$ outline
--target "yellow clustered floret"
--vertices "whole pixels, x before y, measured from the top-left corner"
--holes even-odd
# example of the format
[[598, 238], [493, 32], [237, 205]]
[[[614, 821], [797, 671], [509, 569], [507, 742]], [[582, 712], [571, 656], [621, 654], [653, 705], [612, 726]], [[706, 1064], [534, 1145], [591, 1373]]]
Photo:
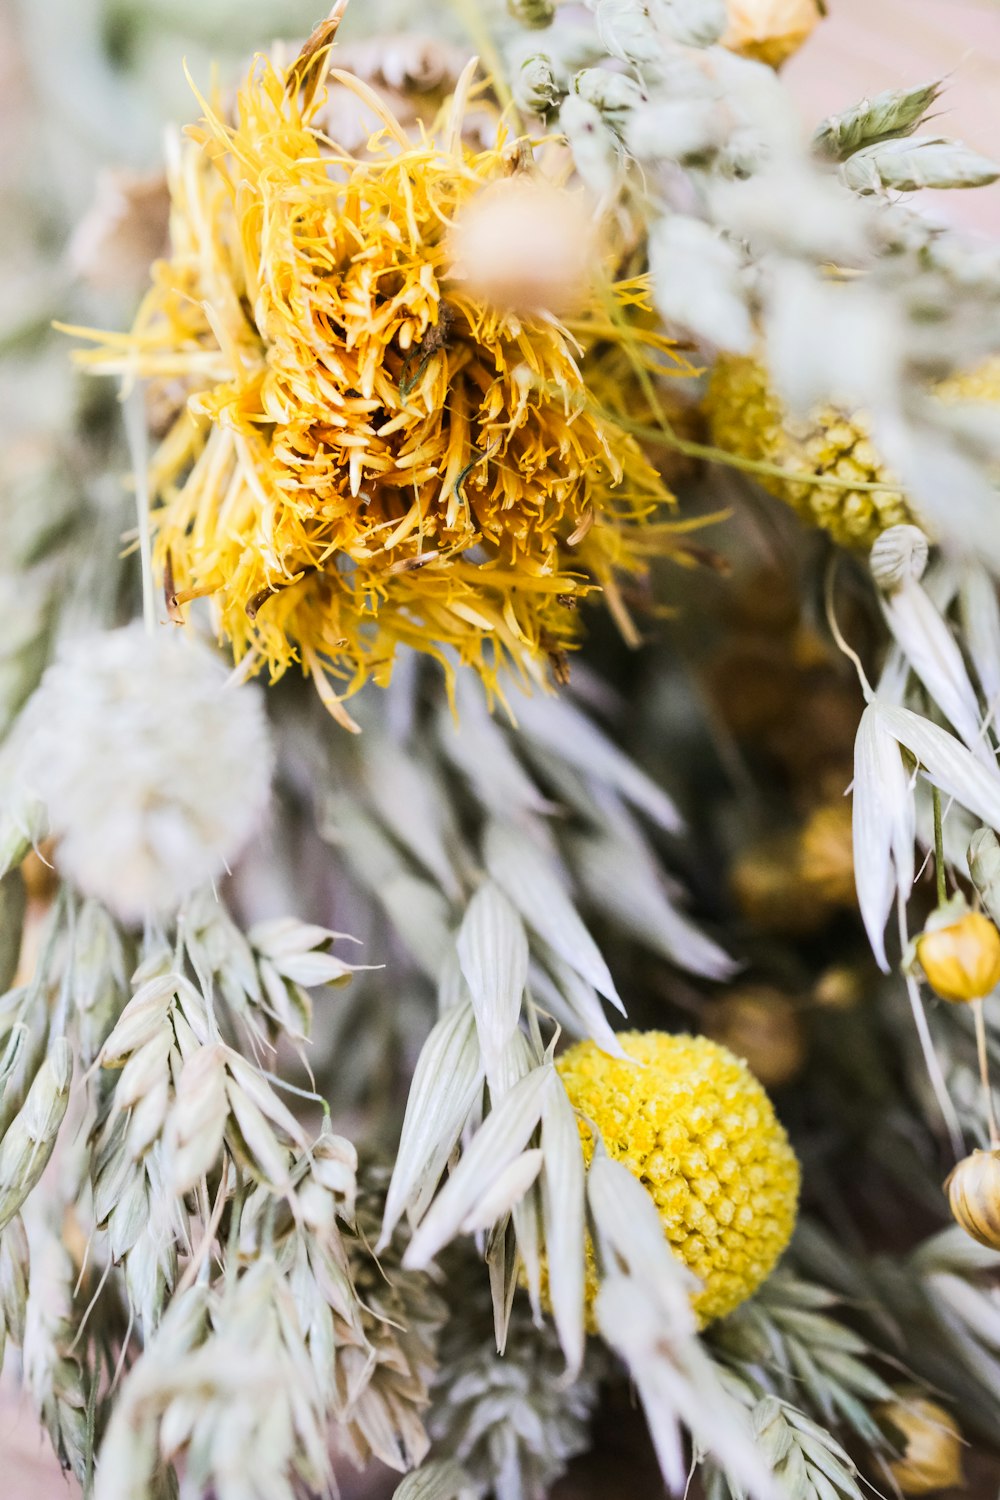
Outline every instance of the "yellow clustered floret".
[[746, 356], [722, 356], [715, 365], [704, 400], [715, 445], [740, 457], [777, 465], [793, 473], [833, 477], [846, 483], [839, 487], [797, 482], [766, 474], [755, 476], [763, 487], [791, 506], [802, 518], [828, 531], [840, 545], [867, 550], [890, 525], [915, 522], [902, 491], [895, 487], [880, 491], [850, 489], [851, 482], [898, 485], [898, 481], [885, 467], [871, 439], [870, 429], [862, 414], [848, 414], [823, 406], [803, 419], [790, 419], [768, 381], [766, 368], [759, 360]]
[[[654, 1032], [628, 1032], [618, 1037], [630, 1061], [609, 1056], [588, 1040], [573, 1046], [558, 1060], [558, 1069], [578, 1117], [587, 1162], [594, 1152], [588, 1119], [598, 1128], [608, 1155], [626, 1165], [651, 1194], [671, 1246], [703, 1283], [692, 1304], [702, 1324], [729, 1313], [754, 1292], [769, 1275], [789, 1242], [796, 1220], [800, 1176], [799, 1163], [764, 1089], [741, 1060], [708, 1038]], [[589, 1251], [588, 1306], [597, 1292], [596, 1271]]]
[[400, 643], [474, 666], [493, 690], [505, 661], [541, 684], [580, 635], [578, 601], [600, 590], [627, 634], [630, 624], [616, 577], [643, 574], [648, 556], [673, 550], [677, 525], [653, 517], [672, 498], [636, 440], [620, 425], [636, 407], [635, 389], [621, 379], [622, 328], [643, 372], [681, 363], [650, 325], [648, 282], [597, 276], [579, 313], [566, 321], [486, 307], [450, 278], [449, 227], [482, 187], [524, 169], [528, 151], [506, 147], [502, 127], [493, 146], [475, 149], [463, 141], [461, 97], [434, 137], [411, 141], [365, 85], [334, 72], [382, 121], [360, 160], [321, 132], [316, 102], [302, 101], [291, 75], [258, 58], [229, 117], [212, 106], [179, 144], [170, 168], [171, 254], [158, 264], [130, 335], [96, 335], [100, 348], [81, 357], [94, 370], [149, 378], [156, 392], [179, 393], [179, 412], [153, 459], [151, 481], [156, 558], [176, 601], [209, 595], [221, 635], [277, 677], [298, 659], [334, 702], [330, 671], [349, 695], [370, 678], [385, 684]]

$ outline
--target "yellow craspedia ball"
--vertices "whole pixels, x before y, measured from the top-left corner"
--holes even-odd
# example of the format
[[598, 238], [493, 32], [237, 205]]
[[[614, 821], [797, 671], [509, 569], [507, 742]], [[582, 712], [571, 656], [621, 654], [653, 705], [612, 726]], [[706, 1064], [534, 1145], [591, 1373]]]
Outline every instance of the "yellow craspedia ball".
[[[851, 482], [897, 484], [873, 445], [866, 420], [858, 414], [848, 416], [831, 407], [819, 408], [803, 419], [791, 420], [768, 382], [766, 369], [759, 360], [744, 356], [720, 356], [711, 376], [704, 403], [715, 445], [738, 456], [777, 465], [793, 473], [829, 476]], [[763, 487], [787, 503], [804, 519], [829, 531], [837, 542], [845, 546], [868, 549], [887, 527], [915, 520], [900, 490], [872, 491], [801, 483], [761, 474], [754, 476]]]
[[[708, 1038], [655, 1032], [629, 1032], [618, 1037], [630, 1061], [611, 1057], [589, 1040], [572, 1047], [557, 1062], [569, 1098], [578, 1111], [585, 1154], [589, 1162], [594, 1145], [587, 1119], [598, 1127], [609, 1155], [627, 1166], [652, 1195], [671, 1246], [704, 1284], [692, 1303], [703, 1324], [729, 1313], [761, 1286], [787, 1246], [795, 1224], [800, 1180], [799, 1164], [765, 1090], [739, 1058]], [[593, 1267], [588, 1272], [588, 1300], [597, 1292]]]

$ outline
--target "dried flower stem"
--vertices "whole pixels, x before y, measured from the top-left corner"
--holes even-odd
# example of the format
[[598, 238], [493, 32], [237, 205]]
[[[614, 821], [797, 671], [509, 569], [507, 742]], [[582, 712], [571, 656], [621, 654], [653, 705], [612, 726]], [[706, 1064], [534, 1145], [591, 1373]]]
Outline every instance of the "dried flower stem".
[[998, 1149], [1000, 1143], [989, 1076], [988, 1057], [983, 998], [973, 1001], [973, 1011], [975, 1023], [979, 1069], [987, 1115], [991, 1149]]
[[941, 798], [939, 789], [935, 785], [932, 789], [935, 854], [935, 869], [938, 905], [943, 905], [947, 898], [945, 874]]

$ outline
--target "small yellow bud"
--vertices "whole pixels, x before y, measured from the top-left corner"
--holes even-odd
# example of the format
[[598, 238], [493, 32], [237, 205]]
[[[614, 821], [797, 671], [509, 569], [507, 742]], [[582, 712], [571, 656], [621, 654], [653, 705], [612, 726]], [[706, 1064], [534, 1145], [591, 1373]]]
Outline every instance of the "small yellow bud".
[[915, 944], [916, 956], [928, 982], [939, 997], [951, 1002], [968, 1002], [988, 995], [1000, 981], [1000, 931], [984, 914], [967, 911], [957, 919], [939, 925], [934, 919], [945, 914], [936, 912]]
[[992, 1249], [1000, 1250], [1000, 1150], [976, 1150], [955, 1167], [945, 1183], [952, 1215], [959, 1226], [976, 1241]]
[[959, 1429], [948, 1412], [936, 1403], [921, 1397], [912, 1397], [887, 1403], [878, 1409], [878, 1415], [901, 1434], [904, 1444], [902, 1458], [889, 1463], [890, 1473], [904, 1495], [917, 1495], [955, 1486], [963, 1482], [961, 1455], [962, 1439]]
[[777, 68], [797, 51], [808, 38], [822, 16], [817, 0], [728, 0], [728, 26], [721, 39], [722, 45], [739, 54]]

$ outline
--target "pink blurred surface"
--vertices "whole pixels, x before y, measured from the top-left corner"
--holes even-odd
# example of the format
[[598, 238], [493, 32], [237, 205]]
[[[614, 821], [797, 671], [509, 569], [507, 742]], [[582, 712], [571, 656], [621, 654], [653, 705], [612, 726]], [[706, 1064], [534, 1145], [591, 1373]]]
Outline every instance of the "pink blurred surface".
[[[1000, 0], [827, 0], [829, 14], [802, 51], [786, 65], [783, 75], [800, 102], [806, 123], [812, 125], [825, 115], [856, 103], [863, 96], [949, 74], [930, 129], [960, 140], [991, 158], [1000, 157]], [[972, 191], [928, 192], [914, 196], [912, 203], [938, 219], [1000, 236], [1000, 183]]]

